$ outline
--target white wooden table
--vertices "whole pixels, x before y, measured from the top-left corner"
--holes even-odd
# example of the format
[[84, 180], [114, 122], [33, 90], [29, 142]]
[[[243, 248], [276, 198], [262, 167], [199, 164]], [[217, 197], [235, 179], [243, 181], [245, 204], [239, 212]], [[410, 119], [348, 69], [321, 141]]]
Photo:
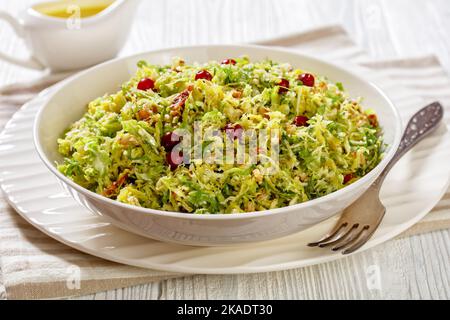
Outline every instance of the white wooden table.
[[[450, 4], [448, 0], [413, 1], [407, 0], [323, 0], [319, 1], [303, 0], [144, 0], [132, 35], [122, 54], [176, 45], [214, 43], [249, 42], [326, 24], [341, 23], [353, 37], [355, 41], [375, 58], [413, 56], [433, 53], [439, 57], [446, 70], [450, 72]], [[94, 294], [83, 298], [88, 299], [229, 299], [355, 299], [366, 298], [389, 299], [450, 299], [450, 229], [391, 241], [370, 250], [332, 263], [290, 271], [241, 276], [196, 276]], [[0, 86], [9, 83], [26, 80], [39, 74], [0, 62]], [[0, 24], [0, 50], [18, 55], [26, 52], [23, 45], [4, 24]], [[1, 1], [0, 8], [15, 13], [36, 1], [27, 0]]]

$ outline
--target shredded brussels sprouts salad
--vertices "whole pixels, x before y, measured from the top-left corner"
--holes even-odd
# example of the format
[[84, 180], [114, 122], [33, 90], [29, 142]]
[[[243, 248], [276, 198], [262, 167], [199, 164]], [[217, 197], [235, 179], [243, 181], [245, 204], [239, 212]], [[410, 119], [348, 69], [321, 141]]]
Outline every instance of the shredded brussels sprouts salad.
[[324, 77], [289, 65], [268, 60], [253, 62], [246, 56], [217, 62], [213, 61], [205, 64], [187, 64], [180, 58], [175, 58], [170, 66], [153, 65], [145, 61], [138, 62], [137, 74], [116, 93], [103, 96], [89, 103], [85, 115], [71, 126], [58, 141], [59, 151], [64, 159], [58, 166], [59, 171], [81, 186], [109, 198], [132, 205], [162, 210], [199, 214], [242, 213], [285, 207], [320, 197], [340, 189], [364, 176], [379, 163], [383, 155], [382, 131], [373, 110], [363, 110], [360, 99], [350, 98], [341, 83], [333, 83]]

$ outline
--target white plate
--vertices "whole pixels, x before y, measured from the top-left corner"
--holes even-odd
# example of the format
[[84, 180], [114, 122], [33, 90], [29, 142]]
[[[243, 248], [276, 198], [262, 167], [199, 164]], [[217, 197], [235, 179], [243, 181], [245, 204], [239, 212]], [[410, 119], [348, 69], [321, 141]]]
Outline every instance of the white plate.
[[[320, 263], [341, 258], [341, 254], [322, 249], [306, 247], [306, 243], [317, 239], [331, 227], [336, 218], [331, 219], [300, 233], [271, 241], [234, 247], [194, 247], [165, 243], [145, 238], [117, 228], [100, 217], [93, 215], [79, 205], [65, 192], [54, 177], [40, 160], [33, 146], [32, 128], [34, 118], [39, 107], [47, 97], [48, 92], [27, 104], [13, 116], [0, 137], [0, 184], [9, 202], [24, 219], [48, 235], [63, 243], [81, 251], [112, 261], [140, 267], [176, 272], [210, 274], [226, 274], [264, 272], [289, 269]], [[396, 166], [387, 179], [382, 191], [382, 199], [387, 208], [386, 217], [374, 236], [362, 250], [375, 246], [397, 235], [410, 227], [426, 215], [439, 200], [447, 188], [448, 184], [450, 153], [450, 138], [444, 125], [434, 135], [421, 143]]]

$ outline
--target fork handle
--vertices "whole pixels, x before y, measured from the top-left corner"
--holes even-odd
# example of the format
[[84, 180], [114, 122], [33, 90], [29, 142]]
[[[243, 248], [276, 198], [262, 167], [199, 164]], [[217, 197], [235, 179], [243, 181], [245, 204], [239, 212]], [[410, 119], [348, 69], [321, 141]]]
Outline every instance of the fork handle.
[[394, 156], [383, 171], [374, 184], [379, 186], [383, 182], [386, 176], [392, 168], [398, 161], [401, 158], [412, 148], [437, 128], [443, 117], [444, 110], [442, 106], [439, 102], [434, 102], [420, 110], [411, 118], [407, 125], [399, 146]]

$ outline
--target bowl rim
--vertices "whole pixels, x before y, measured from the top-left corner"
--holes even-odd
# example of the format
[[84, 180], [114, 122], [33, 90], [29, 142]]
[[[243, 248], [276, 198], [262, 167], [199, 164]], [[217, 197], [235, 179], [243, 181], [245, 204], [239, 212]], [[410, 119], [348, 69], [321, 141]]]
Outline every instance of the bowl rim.
[[[296, 51], [284, 48], [275, 48], [259, 45], [249, 45], [215, 44], [213, 45], [202, 45], [180, 46], [170, 47], [162, 49], [146, 51], [123, 57], [119, 57], [102, 63], [87, 69], [74, 75], [63, 81], [62, 85], [48, 96], [44, 105], [39, 109], [34, 122], [33, 131], [33, 139], [35, 147], [40, 158], [51, 172], [63, 183], [89, 198], [126, 210], [132, 210], [144, 214], [150, 214], [165, 217], [200, 220], [232, 220], [251, 219], [265, 216], [269, 216], [288, 211], [299, 210], [313, 206], [338, 198], [344, 194], [354, 192], [363, 186], [369, 180], [379, 175], [393, 157], [399, 146], [402, 134], [402, 122], [398, 110], [392, 101], [378, 86], [352, 71], [347, 70], [335, 64], [323, 60], [307, 54], [300, 53]], [[166, 211], [135, 206], [119, 202], [108, 198], [82, 187], [71, 180], [58, 171], [46, 156], [40, 141], [39, 129], [42, 118], [47, 107], [55, 95], [79, 78], [96, 71], [97, 69], [106, 67], [115, 63], [151, 54], [180, 50], [199, 49], [207, 49], [214, 48], [253, 49], [266, 51], [269, 54], [274, 52], [291, 54], [306, 58], [315, 62], [351, 75], [359, 81], [369, 86], [379, 95], [384, 99], [394, 115], [396, 124], [393, 141], [389, 150], [379, 164], [368, 173], [357, 181], [336, 191], [324, 196], [293, 205], [284, 207], [266, 210], [241, 213], [231, 213], [207, 214], [201, 215], [170, 211]]]

